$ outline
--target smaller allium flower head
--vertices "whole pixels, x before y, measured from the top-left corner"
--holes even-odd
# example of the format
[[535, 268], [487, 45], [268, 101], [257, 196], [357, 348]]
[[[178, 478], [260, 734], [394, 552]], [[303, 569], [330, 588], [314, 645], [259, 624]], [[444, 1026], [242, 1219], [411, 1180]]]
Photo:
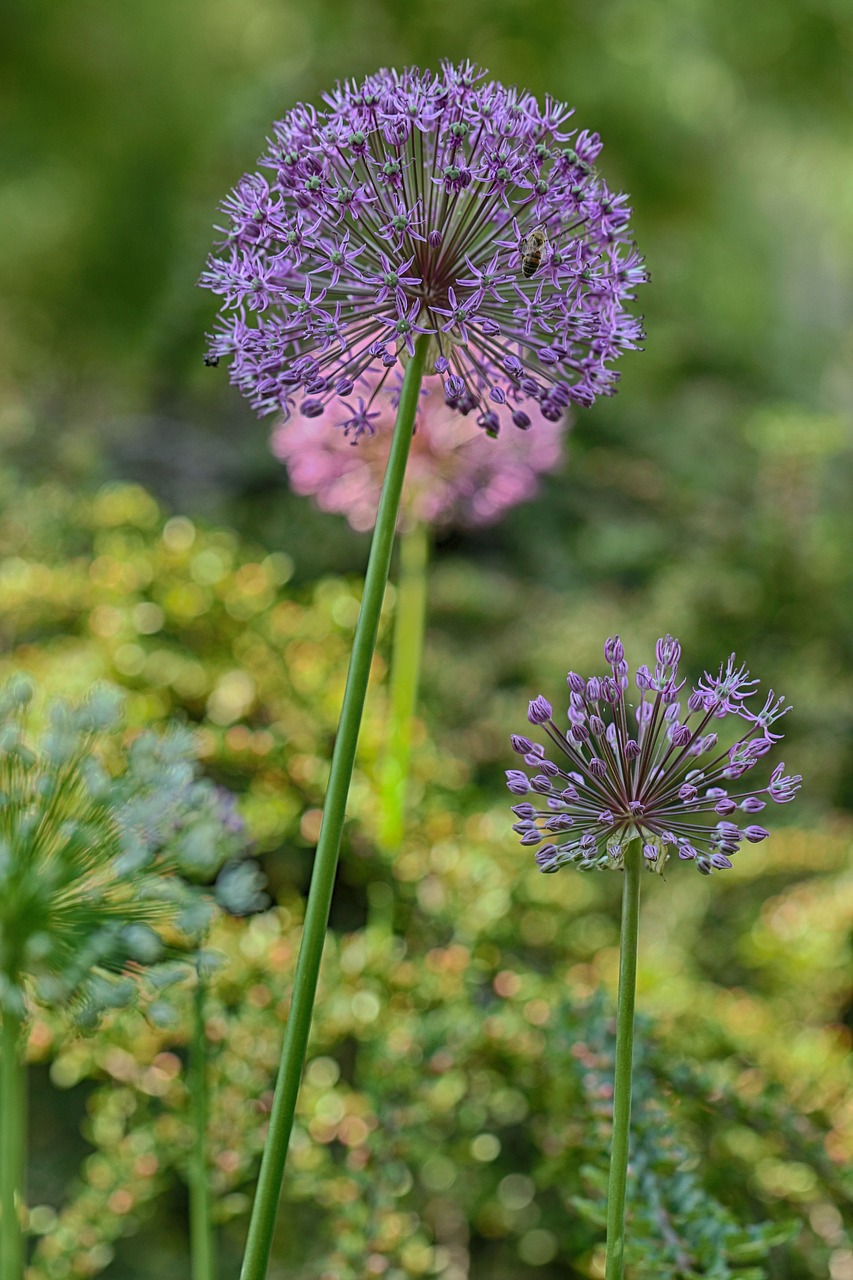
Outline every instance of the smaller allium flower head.
[[[450, 525], [484, 525], [495, 521], [509, 508], [534, 496], [540, 474], [556, 468], [562, 460], [565, 425], [546, 420], [534, 404], [530, 415], [536, 427], [527, 437], [518, 431], [503, 432], [494, 442], [447, 405], [439, 382], [435, 378], [421, 395], [400, 510], [405, 521], [437, 527]], [[343, 514], [356, 531], [366, 531], [374, 525], [390, 446], [399, 387], [377, 394], [370, 428], [358, 439], [357, 433], [344, 430], [318, 431], [318, 422], [298, 412], [275, 429], [272, 439], [273, 452], [285, 463], [293, 490], [301, 495], [312, 496], [321, 510]], [[369, 374], [368, 389], [380, 380]]]
[[[770, 803], [785, 804], [794, 799], [802, 781], [800, 775], [786, 775], [781, 762], [761, 784], [746, 779], [783, 735], [770, 730], [789, 709], [771, 690], [759, 711], [750, 707], [758, 682], [731, 656], [715, 676], [707, 672], [686, 698], [678, 673], [682, 647], [669, 635], [657, 642], [654, 667], [640, 666], [635, 675], [636, 696], [630, 695], [629, 669], [619, 637], [609, 639], [603, 647], [610, 674], [586, 679], [570, 671], [567, 729], [554, 722], [552, 705], [540, 695], [529, 704], [528, 722], [543, 729], [554, 749], [552, 760], [544, 746], [518, 734], [511, 738], [514, 751], [522, 757], [527, 768], [507, 771], [507, 786], [514, 795], [527, 798], [514, 806], [515, 830], [525, 846], [537, 847], [536, 861], [541, 871], [550, 873], [569, 863], [585, 870], [622, 867], [628, 842], [639, 838], [648, 870], [661, 872], [672, 854], [694, 863], [702, 874], [729, 868], [743, 841], [757, 843], [769, 836], [767, 829], [751, 820]], [[728, 745], [721, 744], [719, 722], [729, 718]]]
[[615, 388], [614, 360], [642, 340], [641, 324], [626, 308], [647, 275], [632, 242], [626, 196], [612, 193], [594, 168], [602, 146], [598, 134], [570, 127], [572, 109], [547, 97], [543, 106], [531, 95], [489, 80], [471, 64], [443, 65], [440, 73], [385, 70], [326, 94], [324, 110], [300, 104], [276, 124], [259, 172], [245, 175], [223, 205], [227, 220], [218, 254], [211, 258], [200, 282], [223, 298], [223, 315], [207, 359], [232, 356], [231, 377], [259, 412], [290, 412], [300, 398], [304, 416], [320, 416], [333, 404], [343, 425], [356, 433], [370, 428], [371, 408], [361, 389], [365, 373], [387, 374], [413, 353], [416, 335], [432, 334], [429, 369], [442, 377], [447, 404], [492, 433], [502, 422], [524, 427], [532, 402], [548, 420], [558, 420], [571, 403], [586, 405]]

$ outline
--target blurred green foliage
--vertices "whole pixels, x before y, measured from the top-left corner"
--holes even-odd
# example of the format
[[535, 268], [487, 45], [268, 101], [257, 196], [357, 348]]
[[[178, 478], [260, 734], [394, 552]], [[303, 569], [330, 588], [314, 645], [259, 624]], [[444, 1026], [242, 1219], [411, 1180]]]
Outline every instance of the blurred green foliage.
[[[295, 1136], [288, 1197], [306, 1230], [294, 1240], [284, 1213], [276, 1247], [282, 1274], [351, 1280], [366, 1275], [463, 1277], [486, 1268], [489, 1275], [599, 1276], [612, 1069], [612, 1028], [600, 1005], [552, 947], [553, 972], [533, 974], [497, 968], [503, 958], [484, 929], [468, 946], [456, 940], [421, 953], [390, 933], [381, 917], [331, 946]], [[109, 1036], [60, 1049], [52, 1068], [56, 1083], [67, 1086], [86, 1076], [108, 1081], [91, 1098], [87, 1135], [94, 1146], [77, 1197], [60, 1217], [46, 1218], [34, 1268], [36, 1278], [77, 1274], [116, 1245], [116, 1236], [150, 1217], [153, 1197], [184, 1163], [188, 1144], [186, 1080], [180, 1072], [180, 1040], [154, 1036], [138, 1015], [114, 1020]], [[637, 1052], [632, 1248], [638, 1275], [685, 1277], [694, 1273], [746, 1279], [766, 1274], [748, 1269], [774, 1243], [798, 1233], [796, 1220], [759, 1230], [738, 1228], [744, 1201], [754, 1206], [749, 1163], [728, 1170], [727, 1190], [734, 1212], [715, 1201], [696, 1159], [702, 1144], [674, 1132], [708, 1115], [707, 1082], [661, 1047]], [[257, 1163], [278, 1052], [278, 1025], [288, 1008], [281, 992], [292, 972], [298, 936], [291, 912], [256, 920], [248, 930], [219, 929], [215, 939], [230, 957], [215, 985], [207, 1025], [214, 1050], [213, 1180], [223, 1223], [246, 1210], [248, 1180]], [[755, 1133], [754, 1154], [773, 1164], [781, 1202], [798, 1213], [804, 1157], [814, 1166], [808, 1189], [829, 1214], [841, 1183], [812, 1131], [779, 1100], [743, 1101], [730, 1075], [713, 1093], [717, 1128], [734, 1141], [746, 1121]], [[826, 1261], [812, 1231], [799, 1231], [797, 1260]], [[236, 1265], [239, 1231], [224, 1229], [225, 1248]]]
[[[436, 572], [425, 718], [416, 725], [411, 827], [402, 854], [382, 854], [377, 845], [387, 618], [363, 733], [289, 1191], [309, 1225], [295, 1250], [284, 1213], [277, 1248], [284, 1275], [362, 1276], [364, 1262], [392, 1277], [491, 1275], [598, 1275], [610, 1028], [601, 996], [616, 989], [619, 878], [540, 875], [512, 837], [502, 778], [509, 732], [520, 724], [532, 670], [557, 662], [565, 647], [601, 669], [584, 623], [559, 631], [560, 598], [541, 587], [528, 590], [538, 612], [537, 643], [518, 656], [523, 628], [497, 571], [479, 576], [475, 593], [458, 567]], [[130, 724], [182, 714], [194, 723], [209, 773], [236, 791], [283, 910], [253, 923], [220, 925], [212, 941], [229, 959], [214, 976], [207, 1025], [213, 1053], [213, 1177], [226, 1252], [235, 1268], [275, 1070], [307, 876], [358, 593], [342, 577], [292, 585], [289, 560], [182, 516], [167, 517], [140, 486], [109, 485], [89, 499], [53, 483], [30, 491], [9, 481], [0, 526], [0, 604], [8, 626], [5, 665], [72, 690], [103, 677], [125, 686]], [[813, 826], [781, 827], [730, 873], [707, 880], [682, 865], [645, 880], [639, 1001], [657, 1028], [639, 1065], [634, 1235], [644, 1258], [635, 1275], [708, 1274], [747, 1276], [766, 1250], [739, 1225], [768, 1220], [781, 1241], [792, 1220], [797, 1234], [757, 1276], [817, 1277], [851, 1246], [843, 1227], [853, 1143], [851, 1041], [853, 902], [849, 824], [840, 816]], [[182, 1275], [179, 1205], [189, 1140], [185, 1054], [190, 992], [174, 987], [175, 1017], [159, 1028], [136, 1012], [117, 1017], [97, 1040], [68, 1043], [47, 1018], [32, 1028], [31, 1055], [49, 1062], [55, 1087], [101, 1086], [88, 1098], [90, 1154], [63, 1210], [36, 1170], [33, 1220], [40, 1235], [33, 1280], [98, 1273], [133, 1280], [141, 1274], [124, 1234], [143, 1228], [165, 1277]], [[484, 621], [493, 660], [487, 667], [462, 634]], [[701, 1272], [704, 1247], [721, 1270]]]
[[[223, 1102], [214, 1141], [226, 1245], [235, 1259], [256, 1150], [246, 1144], [242, 1101], [257, 1119], [276, 1049], [283, 983], [305, 887], [367, 544], [288, 493], [267, 446], [224, 373], [202, 368], [203, 332], [212, 320], [211, 300], [193, 287], [212, 238], [218, 200], [254, 164], [270, 122], [298, 100], [382, 64], [435, 63], [442, 56], [475, 58], [504, 80], [567, 98], [581, 126], [601, 130], [607, 179], [630, 191], [639, 243], [653, 273], [642, 299], [648, 327], [647, 352], [625, 361], [620, 394], [577, 418], [568, 477], [546, 481], [540, 498], [486, 533], [448, 536], [436, 548], [407, 852], [391, 865], [377, 855], [375, 772], [383, 734], [381, 683], [388, 641], [377, 661], [335, 906], [328, 992], [347, 955], [362, 954], [336, 1004], [324, 1002], [302, 1107], [304, 1132], [323, 1115], [336, 1132], [317, 1147], [300, 1146], [291, 1191], [315, 1226], [312, 1257], [328, 1264], [328, 1240], [361, 1250], [365, 1229], [378, 1233], [376, 1275], [421, 1275], [428, 1252], [450, 1280], [466, 1250], [474, 1276], [595, 1274], [600, 1233], [570, 1205], [585, 1196], [578, 1153], [545, 1151], [555, 1099], [586, 1099], [559, 1039], [580, 1005], [615, 985], [616, 888], [613, 878], [537, 877], [509, 837], [501, 783], [509, 729], [518, 729], [529, 695], [555, 696], [567, 669], [598, 670], [601, 640], [618, 630], [641, 661], [658, 633], [680, 637], [695, 676], [734, 650], [797, 708], [788, 721], [785, 760], [807, 779], [787, 829], [710, 884], [681, 867], [645, 891], [640, 1004], [655, 1020], [647, 1080], [660, 1083], [675, 1143], [702, 1160], [688, 1175], [744, 1223], [794, 1218], [806, 1225], [772, 1253], [772, 1280], [850, 1280], [851, 1248], [842, 1220], [852, 1143], [853, 885], [846, 814], [853, 803], [850, 124], [853, 11], [845, 0], [438, 0], [428, 7], [367, 0], [8, 0], [0, 59], [0, 620], [4, 671], [23, 669], [74, 697], [101, 676], [128, 690], [133, 725], [181, 713], [196, 723], [209, 772], [242, 794], [242, 805], [284, 913], [219, 943], [235, 962], [218, 981]], [[88, 1274], [135, 1280], [142, 1265], [170, 1279], [185, 1274], [180, 1202], [145, 1224], [145, 1258], [115, 1240], [173, 1194], [182, 1167], [183, 1046], [174, 1032], [119, 1019], [111, 1040], [62, 1045], [47, 1023], [36, 1025], [30, 1052], [53, 1062], [54, 1085], [69, 1090], [64, 1127], [47, 1088], [36, 1095], [50, 1157], [33, 1170], [41, 1277], [63, 1230], [60, 1254]], [[69, 1218], [57, 1220], [59, 1170], [80, 1150], [75, 1117], [88, 1096], [88, 1160]], [[403, 1113], [402, 1151], [387, 1159], [347, 1121]], [[487, 1113], [504, 1091], [526, 1092], [536, 1124]], [[427, 1035], [459, 1042], [458, 1061], [433, 1073]], [[455, 1071], [465, 1097], [435, 1109], [423, 1099]], [[470, 1141], [490, 1133], [502, 1144], [491, 1161], [471, 1155]], [[357, 1013], [360, 992], [380, 1003], [373, 1020]], [[366, 1228], [360, 1197], [375, 1182], [376, 1201]], [[523, 1010], [541, 998], [549, 1019], [538, 1026]], [[504, 1040], [486, 1031], [490, 1017], [512, 1025]], [[510, 972], [519, 989], [502, 996], [494, 982]]]

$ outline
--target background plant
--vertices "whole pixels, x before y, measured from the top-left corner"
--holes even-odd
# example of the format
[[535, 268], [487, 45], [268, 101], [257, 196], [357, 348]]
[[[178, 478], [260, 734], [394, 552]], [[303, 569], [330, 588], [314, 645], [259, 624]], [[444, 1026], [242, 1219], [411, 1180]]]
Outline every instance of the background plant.
[[[38, 710], [45, 722], [41, 732], [33, 728], [32, 685], [15, 677], [0, 689], [0, 878], [3, 884], [0, 917], [0, 1008], [2, 1012], [2, 1052], [0, 1168], [0, 1256], [9, 1279], [23, 1275], [27, 1153], [26, 1048], [34, 1010], [49, 1008], [83, 1029], [94, 1030], [105, 1012], [134, 1002], [143, 979], [154, 992], [172, 985], [181, 974], [179, 963], [191, 957], [200, 975], [204, 958], [192, 955], [212, 916], [212, 906], [194, 887], [217, 872], [237, 848], [224, 796], [196, 777], [190, 733], [141, 734], [126, 750], [120, 733], [120, 699], [108, 687], [96, 687], [79, 706], [58, 699]], [[155, 1000], [149, 1014], [162, 1020], [169, 1008]], [[233, 871], [223, 889], [236, 892]]]
[[[474, 1178], [457, 1231], [473, 1269], [498, 1264], [532, 1277], [566, 1265], [594, 1276], [601, 1228], [545, 1195], [546, 1222], [510, 1227], [497, 1188], [510, 1175], [547, 1180], [526, 1121], [489, 1121], [490, 1096], [534, 1080], [532, 1111], [543, 1116], [557, 1066], [541, 1063], [556, 1028], [529, 1021], [524, 1011], [537, 998], [555, 1010], [567, 983], [576, 1005], [615, 987], [618, 902], [605, 877], [541, 877], [508, 829], [502, 776], [519, 703], [529, 692], [529, 663], [564, 667], [565, 643], [596, 665], [599, 646], [562, 627], [557, 600], [538, 587], [529, 590], [544, 619], [540, 647], [527, 655], [500, 575], [480, 575], [476, 597], [458, 568], [438, 560], [424, 714], [416, 723], [412, 774], [418, 815], [401, 854], [387, 858], [374, 843], [380, 819], [375, 800], [384, 720], [379, 689], [371, 697], [347, 836], [324, 992], [342, 991], [318, 1029], [300, 1126], [369, 1113], [385, 1121], [413, 1089], [442, 1037], [463, 1037], [463, 1093], [449, 1105], [427, 1090], [418, 1122], [401, 1124], [417, 1204], [458, 1198], [459, 1190], [431, 1192], [417, 1170], [435, 1151], [434, 1133], [452, 1147], [457, 1179]], [[51, 488], [51, 505], [24, 490], [6, 506], [4, 600], [20, 624], [10, 661], [48, 680], [68, 671], [124, 681], [129, 718], [171, 716], [177, 708], [203, 721], [197, 732], [210, 776], [236, 790], [286, 914], [250, 925], [217, 924], [210, 945], [230, 958], [214, 976], [207, 1028], [213, 1051], [211, 1158], [224, 1259], [237, 1261], [284, 1009], [279, 1003], [295, 953], [298, 908], [322, 785], [323, 755], [336, 710], [333, 685], [354, 624], [355, 590], [343, 579], [276, 584], [290, 566], [224, 532], [161, 513], [144, 490], [110, 487], [92, 499]], [[704, 1189], [743, 1224], [799, 1222], [798, 1236], [772, 1251], [771, 1277], [824, 1276], [831, 1258], [848, 1249], [842, 1221], [851, 1192], [843, 1174], [851, 1153], [849, 1032], [853, 914], [847, 824], [809, 822], [807, 792], [798, 807], [804, 826], [783, 828], [724, 877], [672, 876], [645, 902], [639, 1000], [654, 1021], [653, 1076], [663, 1082], [676, 1143], [701, 1159]], [[120, 1016], [98, 1037], [64, 1048], [49, 1019], [38, 1019], [29, 1042], [37, 1098], [32, 1149], [40, 1150], [41, 1117], [61, 1134], [65, 1160], [35, 1164], [32, 1200], [45, 1233], [35, 1264], [45, 1276], [98, 1270], [130, 1280], [139, 1272], [138, 1231], [166, 1276], [185, 1274], [183, 1174], [190, 1137], [185, 1069], [191, 989], [187, 982], [173, 988], [178, 1019], [159, 1029], [136, 1013]], [[361, 1222], [347, 1144], [332, 1136], [315, 1175], [304, 1143], [290, 1194], [318, 1196], [347, 1220], [352, 1256], [367, 1250], [377, 1216]], [[517, 1253], [524, 1233], [542, 1227], [561, 1242], [551, 1262], [525, 1262]], [[325, 1209], [315, 1219], [309, 1251], [321, 1271], [340, 1232]], [[580, 1176], [581, 1151], [561, 1157], [573, 1196], [596, 1202], [595, 1174]], [[470, 1142], [491, 1131], [504, 1143], [492, 1161], [472, 1160]], [[605, 1156], [590, 1089], [588, 1165]], [[508, 1008], [512, 1030], [495, 1043], [490, 1019]], [[791, 717], [791, 750], [810, 755], [796, 717]], [[159, 631], [138, 631], [147, 618], [152, 604], [163, 610]], [[75, 1185], [74, 1159], [84, 1159], [77, 1188], [62, 1211], [63, 1184]], [[628, 627], [634, 644], [652, 643], [640, 618]], [[251, 702], [228, 703], [223, 691], [250, 688]], [[421, 1227], [424, 1249], [434, 1248], [430, 1215]], [[434, 1049], [423, 1048], [416, 1028], [423, 1017]], [[400, 1060], [387, 1081], [373, 1063]], [[258, 1126], [245, 1124], [246, 1107], [260, 1106]], [[205, 683], [183, 683], [179, 676], [201, 670]], [[276, 1256], [300, 1266], [278, 1239]], [[520, 1026], [534, 1039], [511, 1048]], [[473, 638], [494, 658], [485, 667]], [[498, 1063], [480, 1079], [480, 1062]], [[214, 566], [216, 582], [198, 582]]]
[[[486, 1266], [497, 1275], [600, 1275], [613, 1041], [612, 1015], [591, 994], [590, 973], [557, 945], [537, 950], [543, 973], [497, 944], [495, 923], [422, 951], [431, 923], [422, 916], [419, 929], [392, 940], [380, 925], [351, 933], [330, 949], [287, 1192], [307, 1230], [298, 1244], [282, 1229], [276, 1243], [277, 1264], [285, 1275], [435, 1274], [473, 1275]], [[842, 1248], [846, 1173], [825, 1154], [826, 1118], [794, 1111], [778, 1084], [756, 1083], [751, 1049], [731, 1045], [709, 1052], [704, 1074], [684, 1059], [676, 1035], [666, 1044], [645, 1028], [637, 1066], [637, 1181], [629, 1206], [634, 1257], [652, 1259], [660, 1275], [684, 1275], [685, 1257], [719, 1275], [751, 1276], [771, 1245], [797, 1238], [757, 1274], [808, 1274], [826, 1263], [825, 1245], [807, 1223], [809, 1218]], [[151, 1234], [152, 1195], [171, 1184], [188, 1138], [188, 1102], [173, 1038], [151, 1035], [137, 1013], [115, 1020], [108, 1043], [87, 1043], [59, 1055], [56, 1073], [69, 1083], [88, 1077], [108, 1082], [90, 1098], [90, 1133], [97, 1147], [79, 1196], [46, 1235], [35, 1265], [37, 1276], [57, 1276], [56, 1255], [80, 1269], [111, 1247], [133, 1275], [132, 1255], [115, 1238], [129, 1226]], [[258, 919], [247, 932], [218, 929], [214, 941], [230, 956], [213, 983], [209, 1030], [214, 1042], [214, 1182], [227, 1257], [236, 1261], [278, 1055], [278, 1026], [287, 1006], [278, 994], [294, 963], [299, 925], [290, 912]], [[133, 1217], [95, 1213], [125, 1186], [133, 1197]], [[718, 1143], [721, 1202], [714, 1198], [705, 1157], [708, 1143]], [[128, 1167], [139, 1152], [148, 1152], [147, 1177], [129, 1176]], [[748, 1158], [730, 1158], [749, 1134]], [[753, 1177], [756, 1167], [765, 1181], [764, 1204]], [[170, 1218], [160, 1209], [160, 1231]]]
[[[413, 717], [417, 706], [428, 599], [429, 549], [438, 529], [494, 523], [512, 507], [534, 495], [540, 474], [557, 468], [562, 458], [567, 424], [550, 422], [534, 407], [529, 430], [505, 432], [492, 438], [446, 404], [441, 387], [434, 378], [430, 387], [421, 393], [398, 519], [395, 585], [395, 618], [390, 660], [388, 720], [380, 789], [381, 819], [379, 839], [387, 851], [400, 847], [404, 834]], [[399, 390], [371, 380], [376, 392], [373, 432], [363, 435], [356, 449], [328, 412], [321, 420], [298, 413], [276, 425], [270, 443], [284, 464], [293, 490], [311, 497], [319, 510], [340, 512], [355, 530], [373, 527], [392, 436], [394, 406]]]

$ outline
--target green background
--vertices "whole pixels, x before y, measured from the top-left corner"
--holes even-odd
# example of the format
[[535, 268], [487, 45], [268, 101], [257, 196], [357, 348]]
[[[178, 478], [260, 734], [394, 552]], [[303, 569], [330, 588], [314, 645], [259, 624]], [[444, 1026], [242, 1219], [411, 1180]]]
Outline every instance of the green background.
[[624, 359], [620, 394], [577, 417], [568, 486], [560, 477], [498, 530], [444, 547], [467, 564], [490, 562], [563, 592], [567, 613], [589, 592], [609, 603], [604, 631], [625, 631], [640, 599], [649, 634], [677, 631], [699, 668], [736, 647], [799, 707], [791, 731], [808, 739], [809, 795], [818, 803], [849, 799], [850, 514], [851, 294], [853, 195], [849, 126], [853, 21], [847, 3], [641, 3], [354, 5], [83, 2], [12, 4], [6, 15], [0, 243], [3, 405], [0, 427], [7, 457], [79, 485], [122, 476], [147, 483], [175, 511], [213, 514], [294, 556], [298, 578], [362, 566], [366, 547], [339, 522], [314, 518], [288, 496], [284, 476], [266, 452], [266, 428], [200, 357], [216, 301], [195, 287], [223, 194], [257, 158], [270, 122], [298, 99], [313, 100], [334, 80], [386, 65], [472, 56], [498, 77], [575, 103], [578, 124], [602, 132], [605, 177], [632, 194], [636, 235], [653, 275], [639, 302], [647, 316], [647, 351]]
[[[647, 351], [624, 357], [619, 394], [576, 416], [566, 474], [546, 479], [537, 498], [489, 531], [445, 535], [435, 550], [424, 682], [425, 737], [461, 765], [443, 800], [468, 813], [500, 805], [507, 729], [523, 724], [526, 698], [541, 691], [558, 702], [566, 668], [597, 671], [603, 637], [621, 632], [633, 662], [645, 661], [658, 634], [677, 634], [694, 678], [733, 651], [794, 704], [783, 758], [807, 779], [799, 803], [780, 816], [795, 825], [782, 868], [751, 849], [758, 873], [736, 870], [718, 905], [703, 895], [701, 932], [677, 873], [682, 946], [695, 946], [696, 980], [739, 984], [770, 999], [809, 974], [817, 1023], [845, 1047], [853, 1021], [849, 969], [852, 918], [832, 908], [849, 892], [849, 811], [853, 801], [853, 604], [851, 410], [853, 403], [853, 147], [853, 12], [847, 0], [646, 0], [528, 3], [437, 0], [426, 6], [368, 0], [297, 4], [211, 0], [10, 2], [4, 10], [0, 65], [0, 352], [0, 419], [7, 559], [42, 563], [99, 552], [92, 530], [118, 521], [96, 513], [87, 523], [74, 504], [113, 480], [138, 481], [156, 496], [163, 512], [225, 527], [264, 555], [286, 553], [291, 591], [339, 620], [327, 576], [361, 572], [368, 541], [291, 494], [267, 447], [268, 429], [227, 384], [226, 372], [201, 363], [216, 301], [197, 288], [223, 194], [256, 160], [271, 122], [298, 100], [313, 101], [336, 80], [388, 66], [472, 57], [499, 79], [572, 102], [578, 126], [599, 130], [606, 144], [599, 164], [610, 186], [631, 192], [636, 238], [653, 276], [637, 303], [646, 316]], [[218, 757], [221, 779], [247, 793], [273, 885], [284, 894], [304, 887], [311, 828], [269, 818], [267, 794], [250, 769]], [[810, 899], [809, 954], [788, 974], [784, 952], [733, 961], [737, 940], [759, 921], [765, 894], [807, 893], [818, 872], [824, 888]], [[3, 597], [9, 657], [60, 679], [37, 655], [75, 627], [73, 604], [44, 620], [36, 606], [52, 591], [37, 575], [25, 592], [34, 609], [22, 619], [14, 590]], [[618, 885], [600, 887], [587, 949], [591, 964], [611, 939]], [[196, 719], [211, 707], [201, 696], [168, 697], [150, 672], [139, 715], [181, 708]], [[337, 907], [339, 928], [357, 928], [365, 913], [365, 875], [347, 873]], [[207, 642], [186, 641], [210, 670], [231, 651], [239, 606]], [[826, 1274], [826, 1253], [793, 1263], [777, 1258], [773, 1277]], [[323, 788], [314, 776], [292, 803], [316, 804]], [[797, 1025], [810, 1008], [802, 991], [785, 1006]], [[128, 1259], [107, 1270], [112, 1280], [138, 1275]], [[79, 687], [91, 669], [82, 662], [64, 671]], [[759, 1184], [757, 1217], [775, 1197]], [[329, 648], [320, 622], [308, 641]], [[836, 1256], [832, 1280], [853, 1274]], [[153, 530], [158, 515], [129, 521]], [[841, 1095], [850, 1069], [837, 1067]]]

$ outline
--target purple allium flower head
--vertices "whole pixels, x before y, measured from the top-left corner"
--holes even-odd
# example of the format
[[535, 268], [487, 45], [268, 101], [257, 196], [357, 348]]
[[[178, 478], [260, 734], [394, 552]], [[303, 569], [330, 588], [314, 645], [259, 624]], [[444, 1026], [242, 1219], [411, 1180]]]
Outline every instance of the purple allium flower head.
[[[504, 432], [496, 442], [446, 405], [438, 379], [432, 379], [432, 387], [422, 391], [403, 489], [401, 520], [434, 526], [488, 524], [498, 519], [507, 509], [534, 496], [540, 474], [556, 468], [562, 460], [566, 425], [549, 422], [532, 406], [536, 427], [528, 436], [519, 431]], [[375, 418], [355, 449], [354, 430], [317, 431], [317, 422], [298, 411], [273, 430], [272, 451], [286, 464], [292, 489], [299, 494], [312, 496], [321, 510], [343, 513], [354, 530], [369, 530], [374, 524], [391, 442], [399, 377], [374, 399]], [[365, 377], [369, 389], [380, 378], [371, 374]]]
[[526, 427], [525, 405], [534, 401], [545, 419], [556, 422], [571, 402], [586, 405], [615, 388], [614, 360], [642, 339], [641, 323], [625, 309], [647, 275], [631, 239], [626, 196], [612, 194], [593, 166], [602, 147], [597, 134], [569, 128], [571, 109], [548, 98], [542, 108], [533, 96], [488, 80], [471, 63], [443, 64], [441, 73], [382, 70], [361, 83], [347, 82], [325, 97], [325, 110], [299, 104], [275, 126], [259, 172], [244, 176], [223, 205], [228, 221], [218, 255], [211, 258], [200, 282], [223, 298], [223, 313], [207, 359], [232, 356], [231, 377], [259, 412], [285, 411], [303, 397], [302, 412], [319, 416], [333, 401], [345, 415], [341, 425], [362, 431], [370, 404], [353, 409], [349, 397], [368, 371], [382, 375], [413, 354], [416, 335], [432, 334], [429, 365], [443, 380], [446, 403], [493, 434], [503, 421]]
[[[759, 843], [770, 833], [762, 825], [739, 826], [733, 815], [759, 813], [769, 800], [782, 805], [794, 800], [802, 780], [799, 775], [785, 776], [783, 763], [776, 766], [767, 782], [750, 786], [743, 780], [782, 736], [768, 730], [780, 718], [782, 701], [771, 693], [759, 713], [745, 705], [756, 693], [757, 681], [731, 657], [717, 678], [706, 673], [683, 705], [678, 696], [685, 682], [677, 680], [681, 648], [669, 635], [657, 643], [655, 668], [639, 667], [636, 682], [640, 697], [630, 702], [626, 693], [628, 669], [619, 637], [607, 641], [604, 652], [612, 674], [586, 680], [570, 672], [569, 728], [565, 731], [554, 722], [551, 705], [541, 696], [530, 703], [528, 722], [541, 726], [558, 754], [556, 764], [525, 737], [514, 738], [514, 748], [533, 772], [532, 777], [517, 769], [507, 772], [509, 790], [516, 796], [543, 797], [541, 810], [527, 800], [512, 809], [519, 821], [513, 827], [527, 847], [549, 841], [535, 856], [540, 870], [550, 873], [571, 862], [582, 870], [623, 867], [625, 849], [632, 840], [641, 839], [646, 868], [661, 872], [671, 855], [694, 862], [702, 874], [729, 867], [742, 842]], [[729, 717], [735, 721], [728, 748], [719, 746], [719, 734], [706, 732], [710, 723]]]

